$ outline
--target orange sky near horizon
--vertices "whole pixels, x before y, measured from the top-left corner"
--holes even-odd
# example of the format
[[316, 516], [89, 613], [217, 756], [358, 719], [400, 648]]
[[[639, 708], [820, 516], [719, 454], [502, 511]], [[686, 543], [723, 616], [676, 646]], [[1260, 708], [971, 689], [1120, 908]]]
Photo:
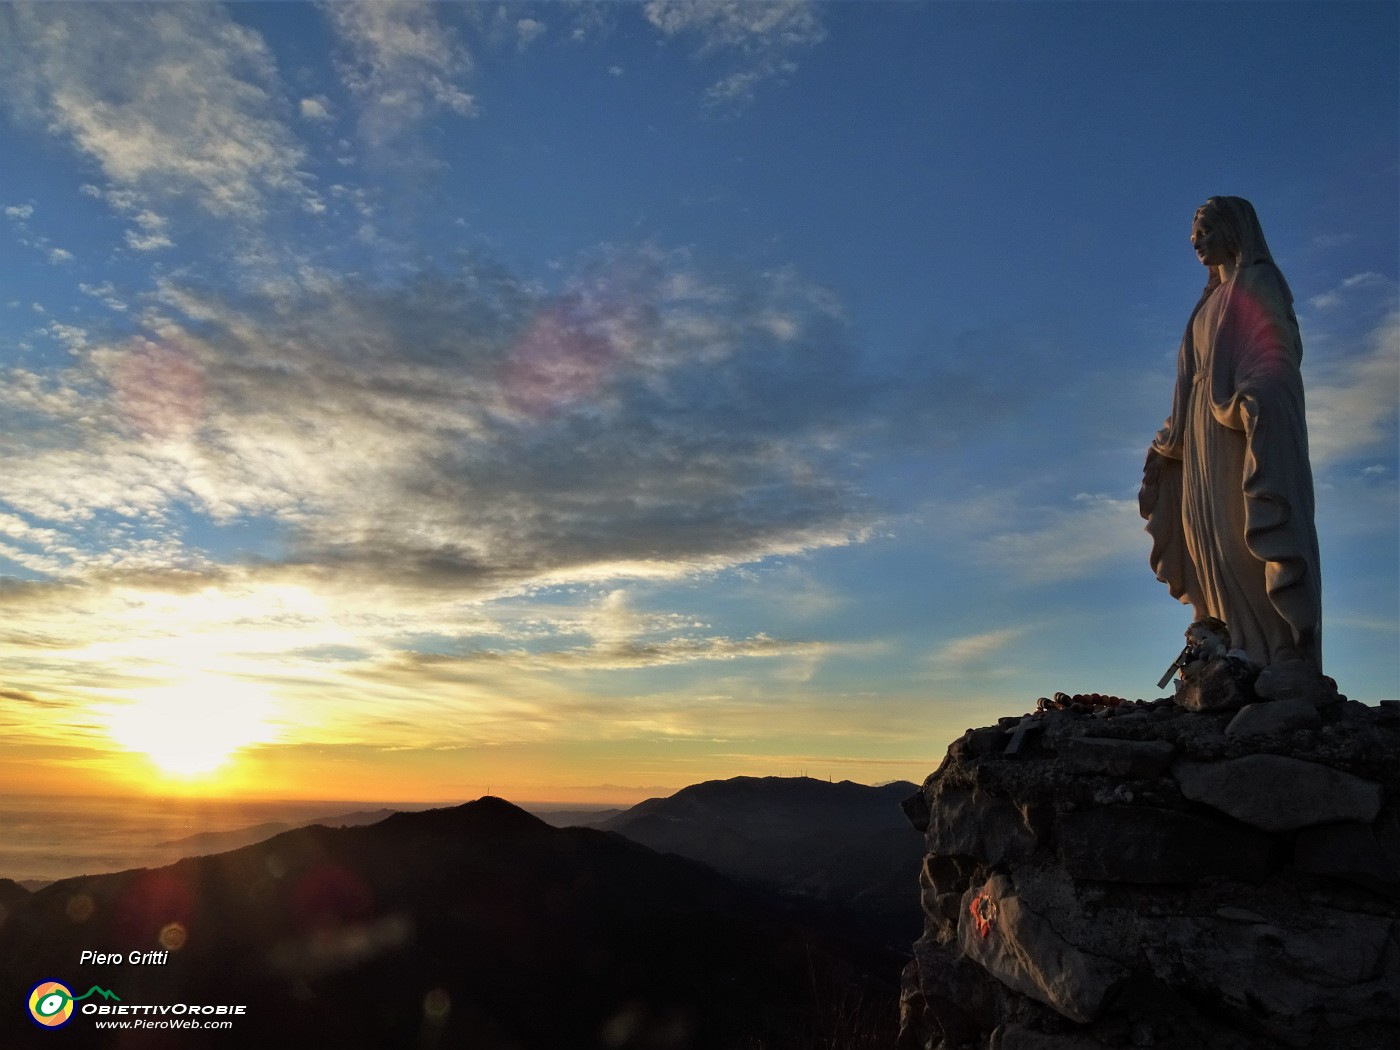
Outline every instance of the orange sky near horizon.
[[[853, 761], [837, 755], [737, 754], [716, 757], [711, 749], [686, 740], [642, 740], [601, 748], [594, 742], [504, 745], [476, 748], [382, 748], [374, 746], [254, 743], [233, 750], [204, 770], [162, 764], [166, 751], [151, 754], [113, 744], [107, 747], [1, 744], [0, 792], [30, 795], [90, 795], [306, 801], [327, 800], [454, 804], [491, 794], [519, 803], [561, 803], [571, 805], [632, 805], [651, 797], [666, 796], [692, 783], [736, 776], [802, 776], [876, 784], [902, 779], [920, 783], [939, 763], [943, 751], [872, 761]], [[775, 748], [792, 742], [786, 737], [773, 740]]]

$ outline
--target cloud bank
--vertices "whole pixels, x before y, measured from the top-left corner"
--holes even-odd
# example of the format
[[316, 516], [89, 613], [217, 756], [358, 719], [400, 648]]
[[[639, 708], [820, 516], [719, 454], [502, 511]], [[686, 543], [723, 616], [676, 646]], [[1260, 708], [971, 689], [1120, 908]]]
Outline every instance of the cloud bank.
[[75, 343], [76, 363], [58, 374], [11, 368], [0, 400], [14, 422], [0, 479], [10, 511], [10, 554], [35, 572], [60, 576], [103, 568], [195, 567], [220, 556], [187, 540], [195, 524], [269, 523], [282, 536], [282, 563], [485, 595], [529, 585], [615, 577], [673, 575], [845, 542], [869, 520], [857, 497], [847, 447], [866, 423], [840, 318], [822, 292], [781, 271], [730, 284], [716, 283], [675, 254], [642, 251], [601, 256], [558, 293], [545, 293], [484, 262], [472, 262], [453, 274], [426, 272], [394, 287], [329, 276], [278, 298], [236, 303], [211, 292], [168, 284], [139, 334], [117, 341]]

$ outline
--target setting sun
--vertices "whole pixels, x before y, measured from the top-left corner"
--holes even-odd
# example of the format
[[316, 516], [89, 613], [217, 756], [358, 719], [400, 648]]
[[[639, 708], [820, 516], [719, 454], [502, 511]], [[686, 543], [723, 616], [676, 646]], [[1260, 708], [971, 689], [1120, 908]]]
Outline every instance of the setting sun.
[[264, 692], [245, 683], [210, 677], [190, 681], [181, 686], [148, 691], [125, 705], [110, 710], [108, 730], [114, 740], [131, 751], [143, 753], [166, 775], [182, 778], [195, 777], [211, 773], [225, 765], [238, 750], [250, 744], [268, 741], [275, 732], [268, 720], [272, 702]]

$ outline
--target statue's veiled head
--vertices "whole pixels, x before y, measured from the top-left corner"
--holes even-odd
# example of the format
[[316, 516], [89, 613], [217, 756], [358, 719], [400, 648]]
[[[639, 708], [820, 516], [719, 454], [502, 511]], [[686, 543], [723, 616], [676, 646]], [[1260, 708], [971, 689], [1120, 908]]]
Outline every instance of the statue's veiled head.
[[[1194, 230], [1201, 223], [1209, 224], [1223, 245], [1233, 264], [1225, 267], [1236, 274], [1251, 267], [1266, 264], [1273, 270], [1283, 303], [1291, 310], [1292, 295], [1272, 256], [1253, 205], [1244, 198], [1229, 196], [1213, 196], [1197, 209], [1193, 218], [1193, 245], [1196, 241]], [[1207, 263], [1210, 273], [1206, 289], [1207, 294], [1220, 283], [1220, 266]]]
[[1255, 210], [1250, 202], [1244, 198], [1229, 196], [1212, 196], [1197, 210], [1194, 219], [1208, 221], [1221, 238], [1237, 266], [1247, 266], [1273, 261]]

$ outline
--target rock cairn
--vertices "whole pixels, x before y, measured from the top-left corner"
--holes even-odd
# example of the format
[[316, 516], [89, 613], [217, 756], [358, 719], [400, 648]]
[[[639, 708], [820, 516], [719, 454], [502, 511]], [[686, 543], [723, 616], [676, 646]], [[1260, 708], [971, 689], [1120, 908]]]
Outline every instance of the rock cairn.
[[1098, 1050], [1102, 1047], [1152, 1047], [1161, 1050], [1387, 1050], [1400, 1041], [1400, 702], [1368, 707], [1326, 690], [1224, 710], [1189, 710], [1170, 699], [1109, 705], [1070, 704], [967, 732], [904, 808], [928, 842], [919, 884], [926, 928], [903, 975], [900, 1050]]

